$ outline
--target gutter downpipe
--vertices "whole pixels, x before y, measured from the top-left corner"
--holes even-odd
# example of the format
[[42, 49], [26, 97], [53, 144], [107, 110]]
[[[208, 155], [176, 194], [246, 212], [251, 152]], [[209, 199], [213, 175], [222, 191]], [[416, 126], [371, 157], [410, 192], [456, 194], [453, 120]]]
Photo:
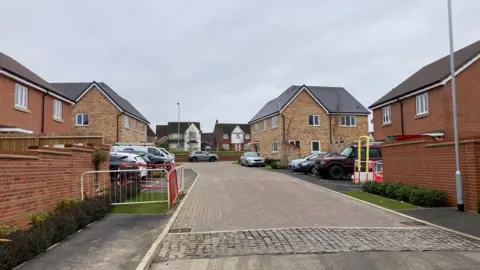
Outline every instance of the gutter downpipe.
[[399, 99], [396, 100], [399, 101], [400, 105], [400, 109], [401, 123], [401, 135], [404, 135], [404, 124], [403, 109], [403, 101]]
[[123, 114], [118, 114], [117, 117], [117, 128], [116, 141], [119, 142], [119, 128], [120, 130], [119, 121], [119, 117]]
[[42, 101], [42, 112], [41, 129], [41, 133], [44, 134], [45, 126], [45, 99], [46, 95], [50, 94], [49, 93], [48, 89], [47, 92], [43, 94]]

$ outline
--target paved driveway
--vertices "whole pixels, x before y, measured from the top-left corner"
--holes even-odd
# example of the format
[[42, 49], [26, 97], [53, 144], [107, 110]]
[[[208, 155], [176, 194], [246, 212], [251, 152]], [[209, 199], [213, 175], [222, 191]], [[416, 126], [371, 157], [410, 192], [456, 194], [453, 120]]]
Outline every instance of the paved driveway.
[[289, 176], [260, 169], [243, 167], [226, 162], [218, 162], [214, 163], [198, 163], [186, 165], [196, 169], [200, 174], [198, 181], [175, 223], [173, 228], [190, 228], [192, 232], [245, 229], [277, 228], [290, 227], [386, 227], [398, 227], [407, 226], [399, 222], [409, 221], [404, 218], [378, 209], [291, 178]]

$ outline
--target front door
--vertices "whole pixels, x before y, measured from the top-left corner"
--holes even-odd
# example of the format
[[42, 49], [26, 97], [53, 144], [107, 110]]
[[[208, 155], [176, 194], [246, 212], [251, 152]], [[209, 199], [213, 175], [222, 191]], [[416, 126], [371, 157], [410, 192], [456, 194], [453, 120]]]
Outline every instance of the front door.
[[259, 152], [258, 145], [259, 144], [254, 144], [254, 152]]

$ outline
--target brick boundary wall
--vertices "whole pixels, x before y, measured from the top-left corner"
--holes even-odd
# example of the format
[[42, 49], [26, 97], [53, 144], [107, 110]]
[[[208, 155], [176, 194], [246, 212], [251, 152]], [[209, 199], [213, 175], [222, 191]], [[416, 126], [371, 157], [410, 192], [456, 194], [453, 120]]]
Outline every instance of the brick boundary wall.
[[[456, 207], [456, 184], [455, 173], [456, 169], [455, 160], [455, 150], [453, 141], [449, 140], [440, 141], [424, 140], [409, 140], [400, 142], [387, 143], [382, 146], [382, 151], [384, 175], [385, 181], [394, 182], [437, 189], [447, 193], [449, 206]], [[459, 140], [460, 159], [460, 163], [463, 181], [464, 204], [467, 211], [477, 212], [477, 201], [480, 197], [480, 138], [463, 138]]]
[[[57, 202], [66, 198], [81, 198], [80, 177], [83, 172], [93, 170], [92, 157], [96, 147], [90, 146], [86, 147], [68, 145], [64, 148], [32, 147], [27, 151], [22, 152], [14, 151], [0, 151], [0, 224], [11, 225], [21, 228], [28, 228], [28, 216], [33, 213], [53, 210], [56, 206]], [[109, 148], [96, 148], [106, 151], [107, 160], [101, 165], [101, 170], [108, 170], [109, 166], [108, 154]]]

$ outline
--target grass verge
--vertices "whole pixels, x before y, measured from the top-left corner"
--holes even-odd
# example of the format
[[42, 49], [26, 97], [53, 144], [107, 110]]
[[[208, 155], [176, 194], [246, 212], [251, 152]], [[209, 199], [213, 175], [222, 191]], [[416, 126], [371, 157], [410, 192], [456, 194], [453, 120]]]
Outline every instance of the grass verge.
[[237, 165], [241, 164], [238, 162], [240, 161], [235, 161], [233, 162], [232, 163], [232, 164]]
[[388, 209], [395, 210], [403, 210], [414, 209], [417, 207], [416, 206], [408, 203], [402, 202], [395, 200], [372, 194], [360, 191], [346, 191], [345, 194], [352, 197], [371, 203]]
[[132, 204], [128, 204], [116, 205], [112, 208], [111, 213], [118, 213], [141, 214], [166, 214], [168, 211], [168, 194], [165, 192], [143, 192], [138, 195], [127, 200], [127, 202], [144, 201], [156, 201], [165, 200], [165, 202], [149, 203]]

